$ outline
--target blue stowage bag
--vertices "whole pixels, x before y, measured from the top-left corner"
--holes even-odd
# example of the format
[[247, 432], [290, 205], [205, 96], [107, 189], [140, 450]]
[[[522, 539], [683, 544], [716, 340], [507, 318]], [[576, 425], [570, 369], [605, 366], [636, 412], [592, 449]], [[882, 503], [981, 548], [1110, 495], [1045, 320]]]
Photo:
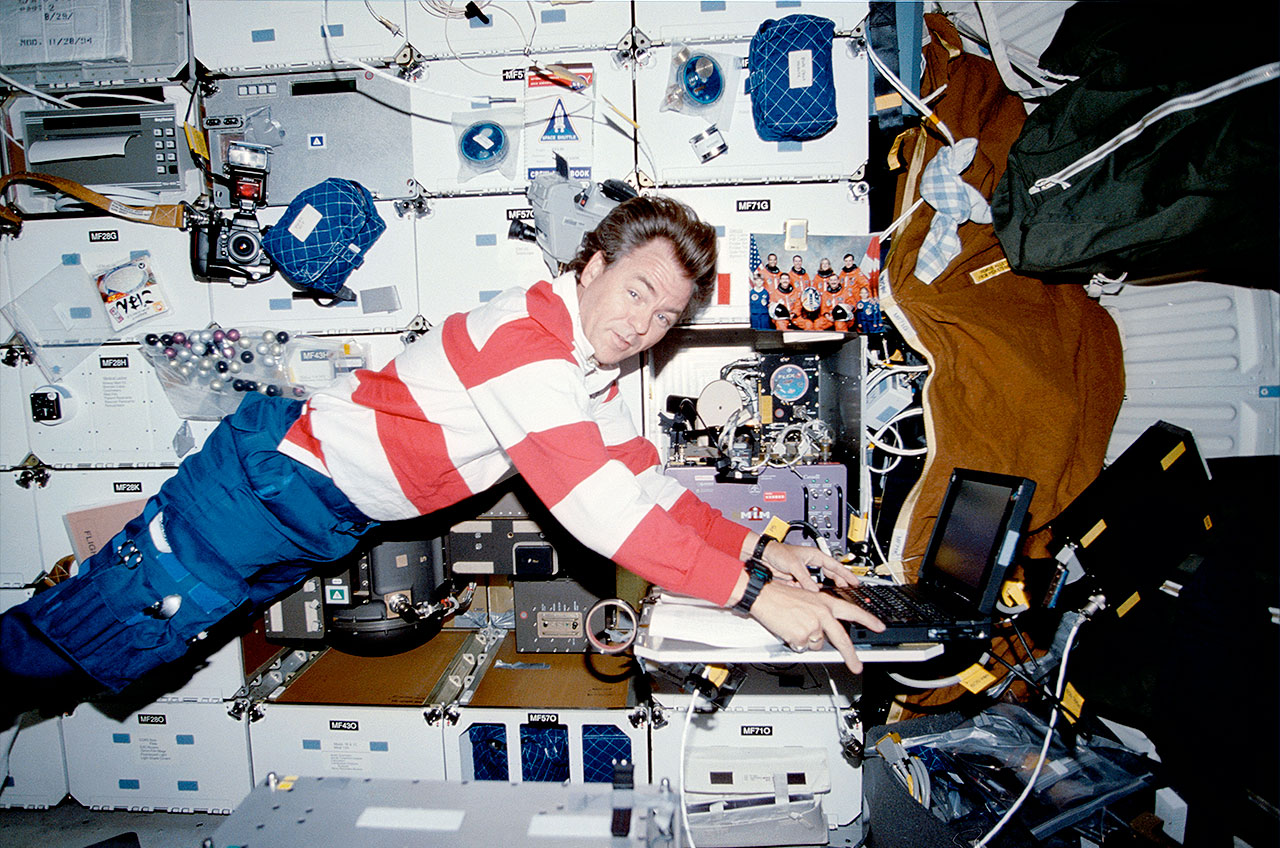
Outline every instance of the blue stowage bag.
[[837, 113], [832, 54], [834, 22], [826, 18], [804, 14], [794, 14], [781, 19], [764, 21], [751, 40], [748, 59], [750, 72], [748, 89], [752, 102], [752, 113], [757, 134], [764, 141], [801, 141], [822, 136], [836, 126]]
[[262, 246], [285, 278], [297, 288], [314, 294], [331, 296], [336, 301], [355, 301], [355, 294], [344, 285], [352, 271], [363, 264], [365, 254], [387, 227], [376, 211], [371, 193], [359, 183], [339, 178], [329, 178], [297, 195], [278, 222], [266, 230]]

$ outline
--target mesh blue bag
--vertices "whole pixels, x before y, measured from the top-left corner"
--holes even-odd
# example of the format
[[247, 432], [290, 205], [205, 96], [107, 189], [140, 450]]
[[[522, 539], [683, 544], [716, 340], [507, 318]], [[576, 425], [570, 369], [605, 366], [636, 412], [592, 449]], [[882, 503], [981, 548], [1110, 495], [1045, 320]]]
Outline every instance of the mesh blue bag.
[[794, 14], [779, 20], [765, 20], [751, 40], [748, 59], [750, 73], [748, 88], [752, 102], [752, 113], [757, 134], [764, 141], [801, 141], [822, 136], [836, 126], [837, 113], [832, 54], [834, 23], [830, 19], [804, 14]]
[[357, 296], [344, 285], [351, 272], [362, 265], [367, 251], [387, 227], [376, 211], [371, 193], [359, 183], [339, 178], [330, 178], [296, 195], [278, 222], [265, 231], [262, 246], [285, 278], [297, 288], [318, 295], [329, 295], [336, 301], [353, 301]]

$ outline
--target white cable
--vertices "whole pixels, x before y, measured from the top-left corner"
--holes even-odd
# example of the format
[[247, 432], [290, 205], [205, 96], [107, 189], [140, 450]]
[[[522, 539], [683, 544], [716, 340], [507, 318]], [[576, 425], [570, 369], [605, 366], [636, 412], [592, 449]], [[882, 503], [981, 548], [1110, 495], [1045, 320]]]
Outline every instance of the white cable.
[[875, 67], [909, 104], [925, 118], [925, 122], [932, 124], [939, 129], [946, 139], [949, 146], [953, 146], [955, 142], [953, 135], [943, 122], [899, 79], [875, 53], [868, 39], [864, 45], [870, 59]]
[[[1027, 782], [1023, 791], [1001, 818], [981, 840], [974, 844], [974, 848], [983, 848], [1003, 827], [1012, 817], [1033, 791], [1037, 779], [1045, 763], [1059, 712], [1059, 707], [1054, 703], [1052, 707], [1045, 738], [1035, 767]], [[1068, 657], [1079, 628], [1086, 619], [1082, 614], [1073, 625], [1064, 646], [1054, 697], [1055, 702], [1060, 702], [1065, 685], [1066, 672]]]
[[[886, 474], [893, 470], [902, 462], [902, 455], [891, 454], [891, 462], [884, 466], [877, 467], [868, 463], [867, 467], [869, 472], [881, 475]], [[892, 434], [897, 442], [898, 446], [902, 446], [902, 438], [895, 426], [890, 426], [887, 432]]]
[[889, 427], [906, 418], [923, 415], [923, 407], [911, 407], [897, 414], [874, 433], [868, 433], [867, 437], [869, 442], [877, 448], [888, 453], [899, 456], [920, 456], [928, 453], [928, 447], [916, 448], [907, 448], [895, 447], [880, 440]]
[[917, 689], [937, 689], [960, 684], [960, 675], [953, 675], [948, 677], [928, 680], [909, 678], [895, 672], [889, 672], [888, 676], [899, 683]]
[[23, 91], [36, 97], [67, 108], [82, 108], [69, 101], [41, 91], [35, 88], [26, 85], [3, 73], [0, 73], [0, 80], [12, 87]]
[[694, 710], [699, 695], [696, 689], [691, 695], [689, 705], [686, 711], [685, 719], [681, 735], [679, 772], [680, 784], [679, 793], [682, 819], [688, 848], [696, 848], [688, 816], [688, 807], [686, 787], [686, 775], [685, 761], [687, 753], [687, 743], [691, 727]]

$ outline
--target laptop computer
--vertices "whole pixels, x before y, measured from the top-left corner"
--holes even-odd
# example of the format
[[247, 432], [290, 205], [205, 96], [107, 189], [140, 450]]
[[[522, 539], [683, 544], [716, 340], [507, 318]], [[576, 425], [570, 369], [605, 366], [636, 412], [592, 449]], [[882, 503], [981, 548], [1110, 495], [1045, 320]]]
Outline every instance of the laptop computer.
[[837, 595], [874, 612], [887, 626], [880, 634], [851, 622], [850, 635], [854, 644], [877, 645], [991, 637], [993, 613], [1005, 577], [1019, 546], [1036, 483], [1021, 477], [958, 468], [953, 471], [915, 583], [906, 585], [866, 586], [836, 590]]

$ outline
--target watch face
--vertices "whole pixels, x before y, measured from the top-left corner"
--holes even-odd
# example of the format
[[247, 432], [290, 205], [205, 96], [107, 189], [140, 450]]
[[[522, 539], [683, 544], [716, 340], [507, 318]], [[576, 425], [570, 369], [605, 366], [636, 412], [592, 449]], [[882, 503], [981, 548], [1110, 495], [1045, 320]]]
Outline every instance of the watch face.
[[770, 387], [772, 394], [781, 401], [788, 403], [793, 403], [801, 399], [809, 389], [809, 379], [803, 368], [793, 363], [788, 363], [774, 371], [770, 379]]

